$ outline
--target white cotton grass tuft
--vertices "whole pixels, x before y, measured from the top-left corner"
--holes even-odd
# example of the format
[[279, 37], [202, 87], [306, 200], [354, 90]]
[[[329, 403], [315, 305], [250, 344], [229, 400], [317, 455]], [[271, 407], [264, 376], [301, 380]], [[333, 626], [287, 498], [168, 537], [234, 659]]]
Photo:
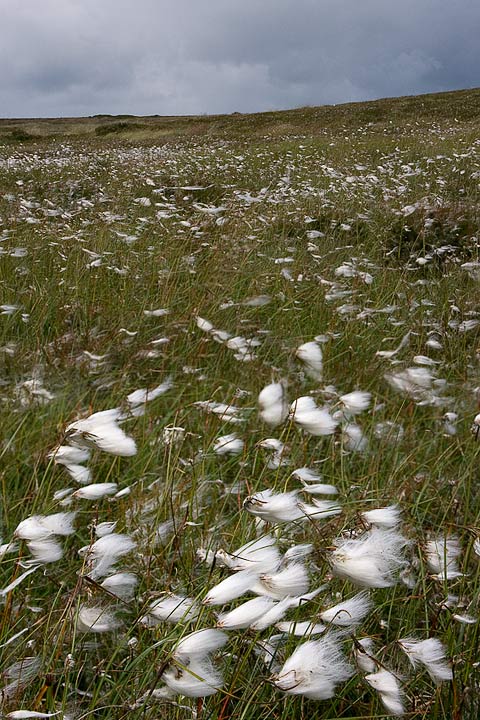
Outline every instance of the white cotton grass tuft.
[[276, 573], [270, 574], [263, 574], [259, 577], [259, 581], [253, 587], [253, 592], [280, 600], [288, 596], [293, 596], [308, 592], [309, 584], [309, 579], [306, 566], [299, 562], [293, 562], [283, 569]]
[[371, 392], [356, 390], [342, 396], [340, 396], [340, 400], [345, 410], [350, 414], [355, 415], [367, 410], [371, 402]]
[[222, 605], [241, 596], [252, 588], [258, 580], [258, 573], [251, 570], [242, 570], [228, 577], [209, 590], [203, 601], [204, 605]]
[[338, 490], [334, 485], [319, 482], [322, 478], [319, 474], [307, 467], [302, 467], [292, 471], [292, 477], [299, 479], [303, 486], [302, 492], [310, 494], [322, 494], [333, 495], [338, 494]]
[[201, 660], [195, 659], [189, 661], [188, 664], [180, 668], [173, 665], [164, 672], [161, 679], [173, 693], [183, 695], [187, 697], [207, 697], [214, 694], [223, 688], [224, 681], [221, 672], [212, 663], [208, 656]]
[[362, 592], [347, 600], [343, 601], [328, 609], [320, 613], [320, 619], [327, 623], [343, 627], [354, 627], [360, 625], [361, 623], [374, 606], [373, 602], [369, 596], [368, 592]]
[[402, 509], [397, 505], [391, 505], [386, 507], [378, 508], [362, 512], [360, 517], [370, 525], [382, 528], [394, 528], [400, 525]]
[[370, 686], [377, 691], [382, 702], [389, 714], [396, 716], [404, 715], [405, 711], [403, 700], [403, 694], [400, 684], [395, 676], [389, 670], [383, 669], [377, 672], [368, 675], [364, 678]]
[[406, 565], [403, 553], [404, 549], [408, 544], [408, 540], [401, 535], [396, 529], [386, 529], [374, 527], [364, 533], [359, 537], [353, 539], [341, 537], [334, 541], [336, 549], [328, 555], [334, 574], [340, 577], [349, 579], [355, 584], [365, 587], [377, 588], [392, 586], [396, 584], [400, 570]]
[[286, 455], [285, 445], [279, 440], [275, 438], [267, 438], [257, 443], [257, 447], [270, 451], [267, 462], [267, 468], [273, 470], [290, 463], [289, 459]]
[[74, 482], [75, 482], [79, 485], [85, 485], [91, 482], [92, 476], [91, 470], [89, 468], [79, 464], [65, 464], [64, 466], [66, 470]]
[[302, 519], [305, 515], [299, 504], [298, 495], [298, 490], [284, 493], [276, 493], [270, 488], [247, 497], [243, 503], [243, 507], [252, 514], [268, 522], [285, 522]]
[[55, 464], [67, 465], [80, 465], [90, 459], [91, 451], [89, 448], [85, 448], [66, 445], [60, 445], [50, 452], [48, 453], [47, 457], [54, 460]]
[[263, 388], [258, 397], [259, 413], [261, 420], [274, 428], [284, 422], [288, 415], [289, 409], [283, 384], [280, 382], [278, 383], [272, 383]]
[[302, 695], [311, 699], [320, 700], [328, 699], [334, 696], [337, 684], [347, 680], [353, 675], [353, 669], [347, 661], [341, 648], [339, 636], [331, 633], [317, 640], [311, 640], [299, 645], [283, 666], [272, 678], [275, 686], [288, 694], [297, 695]]
[[453, 680], [452, 668], [446, 657], [446, 652], [444, 647], [440, 640], [436, 638], [429, 638], [423, 641], [413, 638], [405, 638], [398, 641], [400, 646], [407, 656], [414, 667], [419, 663], [423, 665], [435, 683]]
[[220, 550], [215, 555], [216, 559], [221, 561], [226, 566], [235, 571], [251, 569], [259, 573], [276, 569], [280, 564], [282, 558], [275, 539], [270, 535], [267, 534], [245, 544], [230, 553]]
[[105, 578], [101, 583], [101, 587], [125, 602], [129, 602], [135, 597], [135, 593], [139, 580], [135, 574], [130, 572], [119, 572]]
[[267, 613], [276, 603], [272, 598], [266, 597], [258, 597], [247, 601], [231, 611], [219, 614], [217, 621], [216, 626], [225, 630], [244, 629], [249, 627]]
[[243, 507], [249, 512], [267, 522], [277, 523], [304, 520], [308, 517], [315, 519], [323, 519], [340, 513], [343, 509], [336, 502], [328, 501], [313, 500], [313, 504], [309, 505], [300, 501], [298, 497], [299, 490], [282, 493], [276, 493], [270, 489], [268, 489], [247, 497], [243, 503]]
[[219, 670], [214, 667], [210, 658], [210, 654], [224, 647], [228, 640], [228, 636], [220, 630], [209, 628], [203, 630], [198, 630], [182, 638], [177, 644], [172, 655], [173, 661], [179, 665], [172, 664], [162, 675], [162, 679], [173, 692], [190, 697], [205, 697], [212, 695], [223, 687], [223, 679]]
[[355, 660], [358, 667], [362, 672], [369, 673], [374, 673], [378, 666], [374, 653], [374, 643], [373, 639], [369, 637], [358, 639], [355, 643], [354, 654]]
[[237, 406], [231, 404], [229, 405], [214, 401], [195, 401], [194, 406], [198, 407], [208, 413], [214, 414], [223, 422], [234, 424], [238, 424], [244, 422], [244, 419], [241, 414], [241, 409]]
[[95, 579], [108, 576], [119, 558], [124, 556], [136, 548], [137, 543], [129, 536], [125, 534], [111, 533], [101, 537], [90, 546], [85, 546], [78, 551], [81, 557], [85, 557], [85, 572], [90, 578]]
[[25, 657], [2, 670], [2, 678], [8, 682], [1, 688], [2, 700], [13, 697], [29, 684], [39, 674], [42, 667], [41, 657], [35, 656]]
[[458, 558], [461, 553], [461, 548], [459, 540], [455, 535], [448, 537], [438, 537], [425, 542], [423, 548], [428, 570], [437, 581], [449, 580], [457, 578], [463, 575], [458, 566]]
[[280, 632], [290, 634], [299, 637], [306, 637], [318, 635], [324, 633], [326, 629], [325, 625], [318, 623], [314, 623], [310, 621], [286, 621], [276, 623], [276, 627]]
[[27, 720], [30, 718], [48, 718], [55, 717], [60, 714], [64, 714], [62, 710], [50, 713], [48, 712], [44, 712], [24, 710], [16, 710], [8, 713], [5, 717], [14, 720]]
[[41, 564], [46, 564], [59, 561], [63, 556], [63, 549], [59, 542], [52, 537], [48, 537], [43, 539], [37, 540], [27, 541], [27, 546], [34, 559], [27, 561], [27, 565], [40, 563]]
[[172, 593], [166, 593], [161, 597], [151, 602], [147, 614], [141, 619], [142, 623], [147, 625], [156, 624], [161, 621], [176, 623], [180, 622], [185, 623], [195, 622], [198, 618], [200, 612], [200, 608], [194, 599]]
[[323, 354], [321, 346], [315, 341], [311, 341], [302, 344], [297, 348], [295, 353], [297, 358], [301, 361], [304, 366], [306, 374], [312, 379], [317, 381], [321, 381], [323, 377]]
[[119, 521], [107, 521], [96, 524], [94, 529], [96, 537], [99, 538], [113, 533]]
[[106, 483], [95, 483], [84, 486], [75, 491], [72, 495], [77, 498], [95, 501], [107, 496], [112, 495], [117, 492], [119, 486], [115, 483]]
[[182, 638], [177, 644], [173, 652], [173, 658], [180, 662], [185, 662], [186, 660], [194, 658], [200, 661], [208, 655], [224, 647], [228, 640], [228, 636], [222, 631], [215, 629], [208, 628], [196, 631]]
[[92, 414], [86, 418], [75, 421], [66, 427], [65, 436], [68, 444], [83, 448], [95, 448], [114, 455], [126, 457], [135, 455], [137, 451], [136, 444], [133, 438], [129, 437], [119, 426], [118, 422], [123, 416], [117, 408]]
[[238, 437], [234, 432], [217, 438], [213, 445], [213, 452], [217, 455], [221, 456], [234, 455], [242, 454], [244, 447], [244, 441]]
[[289, 417], [303, 430], [313, 436], [328, 436], [333, 434], [338, 425], [338, 421], [332, 417], [327, 409], [318, 407], [313, 399], [309, 396], [302, 396], [294, 401], [291, 406]]
[[261, 631], [279, 622], [291, 608], [296, 608], [302, 606], [317, 596], [324, 588], [323, 586], [311, 592], [298, 596], [293, 597], [288, 595], [277, 601], [259, 618], [250, 626], [253, 631]]
[[81, 605], [78, 611], [77, 620], [77, 630], [83, 633], [91, 632], [98, 633], [110, 632], [119, 628], [121, 624], [112, 610], [99, 606], [91, 606]]
[[341, 430], [342, 444], [342, 449], [347, 452], [357, 452], [362, 453], [368, 451], [368, 441], [359, 425], [355, 423], [351, 422], [343, 425]]
[[312, 553], [314, 548], [313, 544], [307, 543], [296, 545], [290, 547], [284, 554], [282, 560], [282, 566], [290, 562], [295, 562], [306, 557]]
[[20, 539], [29, 540], [41, 540], [55, 535], [66, 536], [72, 535], [75, 531], [73, 523], [77, 513], [75, 512], [67, 512], [63, 513], [57, 513], [46, 516], [37, 515], [31, 516], [20, 522], [14, 532], [14, 536]]
[[151, 389], [145, 388], [139, 389], [129, 394], [126, 399], [128, 406], [132, 409], [150, 402], [161, 396], [173, 387], [173, 380], [169, 377], [161, 384]]

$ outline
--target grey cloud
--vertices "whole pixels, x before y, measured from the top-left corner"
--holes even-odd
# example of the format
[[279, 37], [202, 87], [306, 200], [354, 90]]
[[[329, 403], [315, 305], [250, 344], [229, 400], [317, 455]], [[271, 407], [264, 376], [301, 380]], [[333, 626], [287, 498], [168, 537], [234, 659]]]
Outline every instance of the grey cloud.
[[458, 0], [453, 6], [440, 0], [296, 0], [121, 0], [24, 0], [20, 3], [0, 0], [0, 63], [3, 69], [0, 81], [0, 116], [80, 115], [102, 113], [169, 114], [250, 111], [347, 101], [473, 86], [478, 84], [480, 4], [469, 0]]

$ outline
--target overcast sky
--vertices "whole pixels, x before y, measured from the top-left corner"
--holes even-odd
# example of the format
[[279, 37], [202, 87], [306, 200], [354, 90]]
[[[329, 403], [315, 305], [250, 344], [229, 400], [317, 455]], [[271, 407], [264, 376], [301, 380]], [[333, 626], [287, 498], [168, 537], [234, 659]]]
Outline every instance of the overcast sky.
[[0, 117], [80, 116], [96, 114], [185, 114], [251, 112], [480, 86], [480, 0], [0, 0]]

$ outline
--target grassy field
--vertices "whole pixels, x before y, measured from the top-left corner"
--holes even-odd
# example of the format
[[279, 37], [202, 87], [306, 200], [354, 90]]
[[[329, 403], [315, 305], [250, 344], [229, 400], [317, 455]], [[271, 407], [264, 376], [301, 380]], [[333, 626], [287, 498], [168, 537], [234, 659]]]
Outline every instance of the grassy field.
[[[478, 607], [480, 588], [479, 444], [476, 440], [480, 393], [480, 163], [480, 89], [460, 92], [273, 113], [187, 118], [98, 117], [82, 119], [0, 121], [0, 317], [1, 398], [0, 701], [4, 716], [82, 718], [282, 720], [392, 717], [456, 720], [479, 717]], [[216, 629], [184, 641], [190, 632]]]

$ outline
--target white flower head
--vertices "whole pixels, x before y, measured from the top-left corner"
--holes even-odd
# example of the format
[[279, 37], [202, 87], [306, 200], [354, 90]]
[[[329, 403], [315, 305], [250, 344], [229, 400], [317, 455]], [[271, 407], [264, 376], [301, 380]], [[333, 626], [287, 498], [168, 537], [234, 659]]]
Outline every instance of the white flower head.
[[358, 414], [368, 409], [371, 401], [371, 393], [364, 391], [356, 390], [339, 397], [346, 411], [354, 415]]
[[189, 659], [195, 659], [200, 661], [208, 655], [224, 647], [228, 640], [228, 636], [220, 630], [208, 628], [196, 631], [182, 638], [175, 647], [172, 657], [180, 662], [184, 662]]
[[424, 553], [428, 569], [435, 579], [443, 581], [457, 578], [462, 576], [458, 566], [458, 558], [461, 553], [461, 548], [459, 540], [455, 535], [448, 537], [440, 537], [429, 540], [424, 545]]
[[336, 548], [330, 555], [330, 560], [334, 574], [338, 576], [347, 578], [358, 585], [366, 587], [388, 587], [396, 584], [398, 574], [405, 565], [403, 551], [408, 542], [397, 530], [373, 527], [356, 539], [340, 538], [335, 541]]
[[367, 592], [361, 592], [352, 598], [341, 602], [334, 606], [320, 613], [320, 617], [324, 622], [329, 623], [343, 627], [351, 627], [358, 626], [363, 620], [373, 607], [373, 603]]
[[398, 641], [402, 649], [406, 654], [413, 666], [415, 667], [417, 663], [424, 665], [432, 679], [437, 683], [444, 681], [449, 681], [453, 679], [453, 675], [451, 666], [445, 655], [445, 648], [439, 639], [435, 638], [429, 638], [423, 641], [413, 638], [405, 638]]
[[295, 354], [305, 367], [305, 371], [310, 378], [317, 381], [321, 381], [323, 376], [323, 353], [320, 345], [315, 341], [311, 341], [303, 344], [298, 347]]
[[68, 425], [65, 432], [68, 444], [83, 448], [97, 448], [105, 452], [115, 455], [128, 457], [136, 454], [137, 450], [135, 441], [124, 433], [117, 423], [122, 417], [121, 412], [117, 408], [95, 413], [86, 418], [74, 422]]
[[374, 673], [377, 668], [377, 663], [374, 655], [373, 648], [374, 643], [372, 638], [366, 637], [356, 641], [354, 650], [355, 660], [360, 670], [366, 673]]
[[234, 432], [217, 438], [213, 445], [213, 449], [214, 453], [221, 456], [226, 455], [235, 455], [243, 453], [244, 444], [243, 440], [239, 438]]
[[109, 632], [119, 628], [121, 623], [112, 611], [106, 608], [98, 606], [88, 606], [82, 605], [78, 610], [77, 629], [81, 632], [91, 632], [100, 633]]
[[109, 592], [124, 601], [127, 602], [133, 599], [135, 595], [135, 591], [139, 581], [137, 576], [133, 573], [129, 572], [119, 572], [107, 577], [102, 581], [101, 586]]
[[281, 424], [286, 419], [289, 410], [284, 388], [283, 383], [271, 383], [262, 389], [258, 397], [260, 419], [267, 424], [273, 427]]
[[250, 570], [242, 570], [225, 579], [209, 590], [203, 601], [204, 605], [222, 605], [241, 596], [246, 592], [252, 589], [258, 578], [258, 572]]
[[162, 597], [152, 602], [149, 607], [148, 613], [142, 621], [146, 624], [151, 624], [150, 619], [154, 619], [155, 624], [161, 621], [165, 621], [173, 623], [184, 622], [195, 622], [199, 615], [200, 609], [195, 600], [191, 598], [170, 593], [165, 593]]
[[283, 666], [273, 678], [275, 686], [288, 694], [303, 695], [312, 699], [322, 700], [333, 697], [337, 684], [349, 679], [353, 673], [353, 669], [346, 660], [341, 649], [339, 639], [336, 635], [330, 634], [318, 640], [312, 640], [301, 644], [287, 660]]
[[219, 615], [217, 619], [217, 627], [228, 630], [240, 629], [249, 627], [267, 613], [276, 603], [272, 598], [266, 597], [258, 597], [244, 603], [233, 610]]
[[118, 490], [118, 485], [115, 483], [94, 483], [92, 484], [83, 486], [73, 493], [73, 497], [90, 500], [98, 500], [106, 496], [114, 494]]
[[217, 551], [216, 558], [221, 560], [222, 563], [235, 571], [250, 569], [260, 573], [274, 570], [279, 566], [282, 559], [275, 538], [268, 534], [247, 543], [230, 553], [223, 551]]
[[214, 667], [208, 656], [199, 660], [195, 658], [188, 663], [188, 666], [181, 667], [172, 666], [162, 674], [162, 679], [172, 692], [189, 697], [206, 697], [212, 695], [221, 689], [224, 683], [223, 678], [219, 670]]
[[253, 588], [254, 592], [278, 599], [282, 599], [288, 596], [300, 595], [308, 591], [309, 583], [309, 579], [307, 571], [304, 565], [299, 562], [294, 562], [287, 565], [287, 567], [274, 574], [264, 574], [260, 576], [259, 581]]
[[394, 528], [398, 526], [401, 520], [401, 509], [396, 505], [392, 505], [386, 507], [378, 508], [360, 513], [362, 517], [369, 525], [384, 528]]
[[365, 679], [371, 687], [375, 689], [379, 694], [381, 700], [388, 712], [393, 715], [398, 716], [403, 715], [405, 711], [402, 698], [402, 690], [397, 678], [389, 671], [384, 669], [366, 676]]
[[332, 435], [338, 425], [338, 421], [331, 416], [327, 409], [319, 408], [311, 396], [303, 396], [293, 402], [290, 409], [290, 418], [302, 429], [306, 432], [314, 436], [325, 436]]

